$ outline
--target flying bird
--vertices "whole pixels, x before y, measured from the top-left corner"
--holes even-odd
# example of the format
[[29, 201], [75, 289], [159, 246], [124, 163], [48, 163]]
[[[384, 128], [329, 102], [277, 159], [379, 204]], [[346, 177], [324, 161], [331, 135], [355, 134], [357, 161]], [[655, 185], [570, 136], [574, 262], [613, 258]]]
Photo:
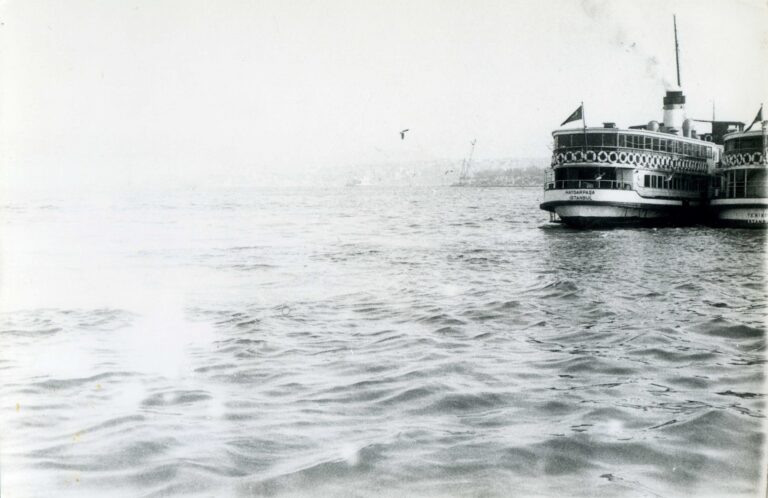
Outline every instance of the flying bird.
[[402, 140], [405, 138], [405, 133], [409, 131], [409, 129], [405, 129], [399, 132]]
[[444, 175], [446, 175], [455, 171], [452, 169], [448, 169], [450, 170], [446, 170], [444, 173]]

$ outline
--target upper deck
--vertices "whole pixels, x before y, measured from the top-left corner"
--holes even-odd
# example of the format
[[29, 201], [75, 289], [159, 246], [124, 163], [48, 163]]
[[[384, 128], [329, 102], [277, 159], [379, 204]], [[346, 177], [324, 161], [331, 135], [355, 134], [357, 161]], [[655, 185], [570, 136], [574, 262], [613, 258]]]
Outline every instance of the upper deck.
[[564, 165], [589, 163], [599, 165], [636, 167], [674, 171], [686, 171], [696, 173], [707, 173], [719, 160], [721, 149], [717, 144], [701, 139], [642, 129], [625, 129], [601, 127], [597, 128], [557, 130], [553, 132], [554, 144], [552, 166], [556, 168]]
[[736, 168], [759, 169], [766, 168], [767, 164], [765, 147], [766, 149], [765, 139], [761, 130], [755, 130], [753, 131], [732, 133], [724, 137], [724, 152], [722, 161], [719, 167], [725, 169]]

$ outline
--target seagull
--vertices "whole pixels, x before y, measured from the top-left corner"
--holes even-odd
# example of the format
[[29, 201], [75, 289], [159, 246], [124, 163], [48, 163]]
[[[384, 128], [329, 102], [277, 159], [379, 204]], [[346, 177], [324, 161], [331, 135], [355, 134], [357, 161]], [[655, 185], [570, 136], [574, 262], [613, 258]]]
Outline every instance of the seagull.
[[604, 173], [601, 173], [595, 177], [595, 180], [599, 181], [603, 179]]
[[409, 129], [405, 129], [399, 132], [402, 140], [405, 138], [405, 133], [409, 131]]

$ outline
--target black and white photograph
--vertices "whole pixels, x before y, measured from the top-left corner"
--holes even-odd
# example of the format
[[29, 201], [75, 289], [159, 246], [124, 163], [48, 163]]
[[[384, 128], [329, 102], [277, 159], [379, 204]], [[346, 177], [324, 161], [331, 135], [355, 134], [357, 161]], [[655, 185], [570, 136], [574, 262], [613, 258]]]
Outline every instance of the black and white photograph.
[[768, 1], [748, 0], [1, 0], [0, 5], [0, 494], [1, 498], [322, 497], [341, 498], [664, 497], [768, 498], [767, 385], [768, 271]]

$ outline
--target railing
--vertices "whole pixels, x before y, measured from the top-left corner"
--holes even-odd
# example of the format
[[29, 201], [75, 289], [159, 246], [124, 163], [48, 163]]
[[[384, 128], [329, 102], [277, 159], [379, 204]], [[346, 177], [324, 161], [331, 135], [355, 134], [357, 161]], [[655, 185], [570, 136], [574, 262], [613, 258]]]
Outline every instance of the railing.
[[677, 153], [640, 149], [616, 147], [582, 147], [560, 148], [556, 149], [552, 156], [552, 166], [567, 164], [581, 164], [585, 163], [615, 165], [629, 165], [636, 167], [677, 171], [707, 172], [707, 159]]
[[723, 155], [722, 161], [719, 167], [757, 166], [765, 166], [763, 159], [763, 154], [760, 152], [751, 152], [753, 153], [736, 151], [734, 152], [728, 152]]
[[608, 180], [558, 180], [545, 183], [545, 190], [578, 189], [593, 189], [616, 190], [632, 190], [632, 184], [630, 183]]
[[631, 146], [609, 145], [581, 145], [577, 146], [560, 146], [553, 150], [555, 154], [559, 153], [572, 152], [579, 150], [583, 152], [590, 150], [598, 152], [603, 151], [607, 153], [614, 152], [631, 152], [638, 153], [645, 152], [666, 154], [683, 159], [704, 160], [711, 157], [703, 153], [696, 153], [692, 151], [686, 152], [682, 150], [671, 150], [667, 148], [652, 148]]

